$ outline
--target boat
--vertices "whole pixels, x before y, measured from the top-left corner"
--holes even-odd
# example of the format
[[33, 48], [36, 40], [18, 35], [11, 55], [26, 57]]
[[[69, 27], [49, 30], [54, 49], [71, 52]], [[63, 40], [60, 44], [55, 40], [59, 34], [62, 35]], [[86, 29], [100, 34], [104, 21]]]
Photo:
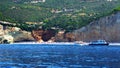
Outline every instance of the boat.
[[110, 44], [104, 40], [95, 40], [97, 41], [93, 41], [88, 44], [91, 46], [99, 46], [97, 45], [102, 46], [108, 46]]

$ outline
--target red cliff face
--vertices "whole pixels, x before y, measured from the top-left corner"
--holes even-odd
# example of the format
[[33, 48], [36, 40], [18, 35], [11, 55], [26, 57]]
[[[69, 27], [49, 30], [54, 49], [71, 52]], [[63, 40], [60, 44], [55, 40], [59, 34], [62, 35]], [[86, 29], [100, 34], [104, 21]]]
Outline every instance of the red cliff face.
[[34, 37], [36, 41], [41, 42], [50, 40], [51, 38], [55, 36], [55, 31], [53, 30], [33, 30], [32, 33], [33, 38]]
[[46, 41], [44, 42], [48, 41], [47, 42], [51, 41], [54, 42], [54, 41], [57, 42], [71, 42], [75, 41], [75, 35], [73, 33], [69, 33], [59, 32], [57, 33], [53, 30], [33, 30], [32, 33], [32, 35], [36, 41], [41, 42]]
[[43, 30], [33, 30], [32, 33], [31, 33], [35, 40], [40, 42], [44, 41], [42, 39], [42, 36]]
[[43, 32], [42, 37], [43, 41], [47, 41], [51, 39], [51, 38], [55, 36], [55, 34], [56, 34], [54, 30], [46, 30], [44, 31]]

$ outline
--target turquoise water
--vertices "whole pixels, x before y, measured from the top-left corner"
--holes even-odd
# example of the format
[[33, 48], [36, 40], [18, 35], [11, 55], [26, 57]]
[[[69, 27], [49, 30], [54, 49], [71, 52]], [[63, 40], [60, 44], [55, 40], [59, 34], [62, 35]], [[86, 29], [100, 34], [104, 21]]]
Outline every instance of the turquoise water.
[[88, 46], [72, 45], [62, 45], [64, 44], [58, 45], [52, 45], [45, 44], [47, 45], [41, 44], [43, 45], [37, 44], [18, 44], [2, 45], [1, 43], [0, 48], [0, 68], [120, 68], [120, 46]]

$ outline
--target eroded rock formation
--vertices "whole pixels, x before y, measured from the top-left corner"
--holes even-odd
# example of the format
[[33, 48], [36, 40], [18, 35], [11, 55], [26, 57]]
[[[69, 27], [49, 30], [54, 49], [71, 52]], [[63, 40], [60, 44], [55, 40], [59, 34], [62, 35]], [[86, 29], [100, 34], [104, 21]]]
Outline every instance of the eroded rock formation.
[[36, 40], [32, 37], [31, 32], [23, 31], [13, 31], [15, 32], [10, 32], [8, 33], [14, 37], [14, 41], [17, 42], [27, 42]]
[[60, 31], [57, 33], [56, 34], [55, 30], [33, 30], [32, 32], [32, 36], [37, 40], [35, 41], [42, 42], [71, 42], [75, 41], [75, 37], [74, 33], [65, 33], [65, 31]]
[[14, 38], [10, 35], [2, 35], [4, 36], [0, 36], [0, 43], [3, 44], [13, 43], [14, 42]]
[[32, 32], [32, 36], [37, 40], [35, 41], [41, 42], [46, 41], [44, 42], [51, 40], [49, 39], [53, 39], [56, 33], [55, 30], [51, 30], [53, 29], [49, 30], [33, 30]]
[[56, 34], [55, 39], [55, 41], [58, 42], [71, 42], [76, 41], [76, 39], [74, 33], [68, 32], [69, 33], [65, 33], [65, 31], [60, 31]]
[[7, 43], [13, 43], [14, 39], [11, 35], [5, 33], [5, 32], [2, 25], [0, 25], [0, 44]]
[[21, 30], [20, 28], [16, 27], [12, 27], [0, 25], [0, 43], [7, 43], [20, 42], [32, 41], [36, 40], [32, 37], [31, 32]]

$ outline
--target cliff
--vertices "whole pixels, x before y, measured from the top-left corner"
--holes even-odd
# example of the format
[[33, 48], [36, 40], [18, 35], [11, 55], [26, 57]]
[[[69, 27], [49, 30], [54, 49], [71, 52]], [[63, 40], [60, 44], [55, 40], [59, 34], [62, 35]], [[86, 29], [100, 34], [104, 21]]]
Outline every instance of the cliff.
[[64, 33], [64, 31], [62, 31], [56, 32], [56, 31], [52, 29], [46, 30], [38, 29], [40, 30], [34, 30], [31, 32], [25, 31], [17, 27], [14, 27], [6, 26], [10, 23], [4, 23], [2, 20], [0, 23], [1, 24], [3, 25], [0, 25], [0, 43], [7, 43], [22, 42], [31, 42], [32, 41], [41, 42], [39, 43], [44, 42], [71, 42], [75, 40], [75, 35], [72, 33]]
[[79, 29], [74, 31], [74, 32], [76, 39], [76, 40], [89, 41], [101, 39], [103, 39], [109, 42], [120, 42], [120, 27], [119, 29], [120, 25], [120, 12], [115, 12], [117, 13], [114, 13], [110, 15], [99, 19], [92, 22], [88, 25]]
[[[120, 12], [115, 12], [117, 13], [114, 13], [108, 16], [104, 17], [101, 18], [92, 22], [86, 26], [83, 27], [79, 29], [74, 31], [74, 32], [65, 33], [65, 31], [61, 31], [57, 33], [56, 34], [55, 30], [41, 30], [43, 29], [37, 30], [33, 30], [32, 32], [24, 31], [19, 28], [15, 27], [11, 27], [5, 26], [0, 25], [0, 41], [1, 43], [4, 42], [4, 39], [1, 38], [5, 38], [3, 37], [7, 36], [12, 39], [9, 41], [14, 42], [12, 41], [19, 42], [33, 41], [37, 40], [35, 41], [42, 42], [68, 42], [81, 41], [85, 41], [87, 42], [95, 40], [103, 39], [109, 42], [120, 42], [120, 27], [119, 29], [120, 25]], [[8, 23], [2, 23], [5, 24], [10, 24]]]
[[12, 27], [0, 25], [0, 43], [7, 43], [20, 42], [33, 41], [34, 41], [34, 39], [31, 34], [31, 32], [26, 31], [19, 29], [21, 28], [16, 27]]
[[45, 30], [39, 29], [41, 30], [34, 30], [32, 31], [32, 35], [36, 41], [40, 42], [44, 42], [52, 40], [53, 41], [54, 41], [54, 37], [56, 33], [54, 30]]

